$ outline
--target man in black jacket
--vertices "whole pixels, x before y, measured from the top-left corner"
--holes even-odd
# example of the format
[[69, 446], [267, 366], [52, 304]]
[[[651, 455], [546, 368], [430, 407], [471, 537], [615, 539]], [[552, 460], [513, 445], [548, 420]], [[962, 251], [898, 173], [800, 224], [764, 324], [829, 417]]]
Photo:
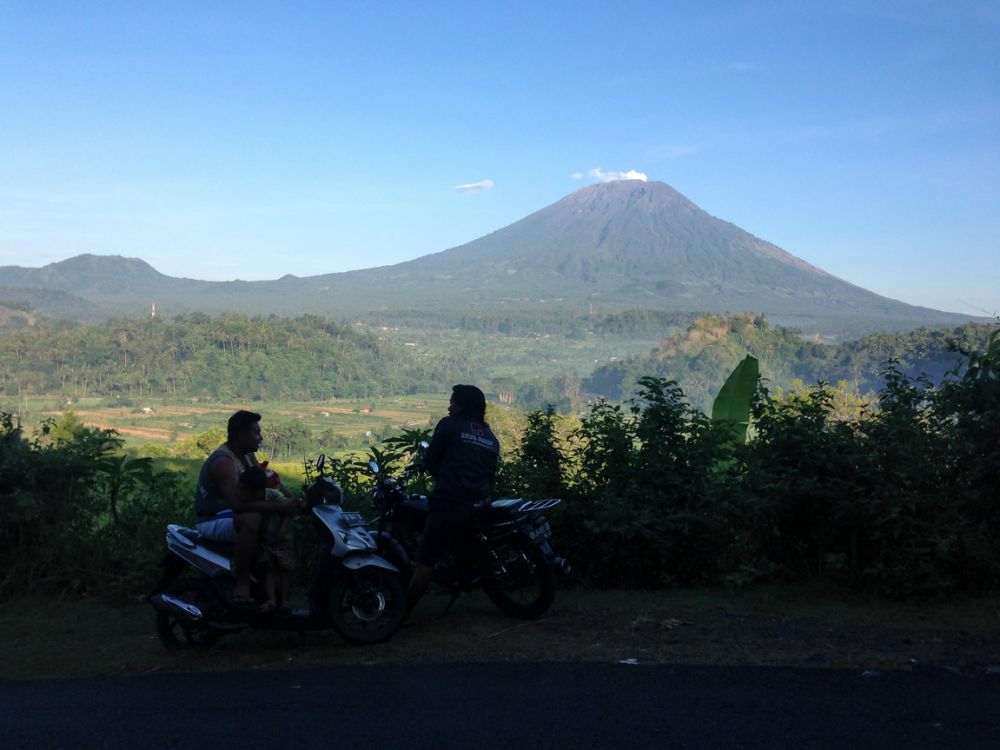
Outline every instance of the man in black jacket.
[[436, 481], [429, 499], [430, 509], [417, 557], [417, 565], [407, 591], [407, 609], [411, 611], [428, 588], [434, 564], [445, 554], [463, 525], [467, 523], [476, 509], [489, 502], [499, 455], [499, 443], [485, 420], [486, 398], [479, 388], [471, 385], [454, 385], [447, 416], [437, 424], [425, 458], [425, 466]]

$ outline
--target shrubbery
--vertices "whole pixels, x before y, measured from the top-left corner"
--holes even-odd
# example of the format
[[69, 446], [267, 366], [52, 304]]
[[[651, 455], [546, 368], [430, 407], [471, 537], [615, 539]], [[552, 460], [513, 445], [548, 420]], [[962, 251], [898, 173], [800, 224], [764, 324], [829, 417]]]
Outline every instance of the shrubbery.
[[[1000, 330], [985, 351], [969, 354], [961, 368], [940, 387], [904, 377], [890, 361], [877, 403], [844, 409], [838, 390], [824, 383], [774, 395], [761, 383], [753, 401], [751, 438], [745, 443], [734, 441], [731, 424], [715, 423], [690, 405], [677, 384], [655, 377], [641, 378], [635, 396], [623, 405], [598, 400], [576, 425], [546, 409], [527, 416], [512, 450], [507, 449], [498, 474], [499, 494], [565, 498], [553, 515], [557, 547], [589, 583], [630, 588], [698, 584], [746, 585], [761, 580], [790, 580], [899, 597], [942, 596], [998, 586], [1000, 574]], [[152, 583], [165, 523], [191, 520], [191, 490], [177, 474], [154, 472], [150, 459], [125, 457], [116, 432], [83, 427], [70, 414], [26, 437], [8, 414], [0, 414], [0, 596], [43, 590], [105, 590], [140, 593]], [[330, 464], [354, 507], [366, 509], [372, 479], [365, 460], [335, 459]], [[428, 431], [410, 429], [371, 448], [371, 455], [389, 475], [398, 472], [411, 449]], [[218, 443], [206, 436], [209, 444], [191, 444], [191, 451], [204, 455]], [[505, 446], [512, 425], [498, 414]]]
[[806, 581], [899, 597], [937, 596], [998, 586], [1000, 576], [1000, 333], [994, 333], [987, 351], [970, 355], [963, 368], [936, 390], [926, 381], [908, 379], [889, 362], [877, 404], [848, 421], [836, 418], [836, 391], [824, 383], [776, 398], [761, 384], [753, 406], [754, 434], [745, 446], [730, 443], [724, 431], [689, 406], [675, 383], [644, 377], [627, 410], [604, 401], [593, 405], [569, 440], [558, 440], [552, 412], [533, 414], [519, 451], [502, 474], [514, 480], [504, 489], [535, 496], [560, 495], [566, 498], [558, 518], [559, 545], [593, 582], [616, 586], [654, 587], [674, 582], [744, 584], [763, 579]]
[[166, 522], [190, 516], [192, 492], [178, 474], [154, 471], [150, 459], [132, 459], [121, 453], [122, 442], [114, 431], [82, 427], [70, 413], [59, 422], [46, 422], [32, 437], [25, 436], [9, 414], [0, 414], [0, 599], [15, 594], [45, 591], [86, 591], [137, 592], [150, 585], [155, 565], [163, 553], [163, 530]]

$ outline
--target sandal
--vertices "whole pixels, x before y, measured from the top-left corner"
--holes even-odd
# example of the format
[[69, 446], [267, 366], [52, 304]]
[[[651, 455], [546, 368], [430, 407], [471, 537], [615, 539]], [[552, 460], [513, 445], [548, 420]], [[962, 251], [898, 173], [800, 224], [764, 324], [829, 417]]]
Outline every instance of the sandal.
[[274, 601], [268, 600], [261, 604], [257, 608], [257, 612], [260, 614], [273, 614], [278, 609], [277, 605]]

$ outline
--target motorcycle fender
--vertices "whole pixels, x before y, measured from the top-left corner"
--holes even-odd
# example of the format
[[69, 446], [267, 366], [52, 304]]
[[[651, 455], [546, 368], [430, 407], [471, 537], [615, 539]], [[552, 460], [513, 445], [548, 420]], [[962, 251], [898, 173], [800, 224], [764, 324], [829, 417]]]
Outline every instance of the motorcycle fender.
[[375, 554], [362, 552], [349, 555], [343, 559], [343, 566], [351, 570], [356, 570], [361, 568], [370, 566], [379, 567], [398, 573], [400, 572], [398, 568], [383, 558]]
[[402, 544], [387, 532], [376, 532], [374, 534], [380, 555], [386, 559], [401, 570], [408, 570], [412, 568], [412, 564], [408, 554]]

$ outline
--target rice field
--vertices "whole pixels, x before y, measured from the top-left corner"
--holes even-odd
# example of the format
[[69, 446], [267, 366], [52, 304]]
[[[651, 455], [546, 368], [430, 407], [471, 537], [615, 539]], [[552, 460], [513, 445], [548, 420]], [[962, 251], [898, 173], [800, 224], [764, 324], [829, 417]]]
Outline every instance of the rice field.
[[172, 400], [150, 398], [134, 402], [128, 406], [119, 406], [105, 398], [90, 398], [66, 401], [57, 396], [29, 398], [13, 404], [0, 403], [0, 410], [18, 414], [27, 432], [32, 431], [45, 419], [58, 419], [69, 410], [86, 426], [115, 429], [132, 449], [155, 443], [167, 447], [214, 429], [225, 429], [227, 419], [236, 410], [245, 408], [262, 414], [262, 423], [295, 421], [307, 427], [314, 435], [339, 436], [347, 441], [348, 446], [360, 448], [366, 445], [370, 434], [405, 428], [431, 427], [446, 414], [449, 394], [439, 393], [364, 399], [349, 399], [319, 402], [284, 402], [222, 403], [194, 399]]

